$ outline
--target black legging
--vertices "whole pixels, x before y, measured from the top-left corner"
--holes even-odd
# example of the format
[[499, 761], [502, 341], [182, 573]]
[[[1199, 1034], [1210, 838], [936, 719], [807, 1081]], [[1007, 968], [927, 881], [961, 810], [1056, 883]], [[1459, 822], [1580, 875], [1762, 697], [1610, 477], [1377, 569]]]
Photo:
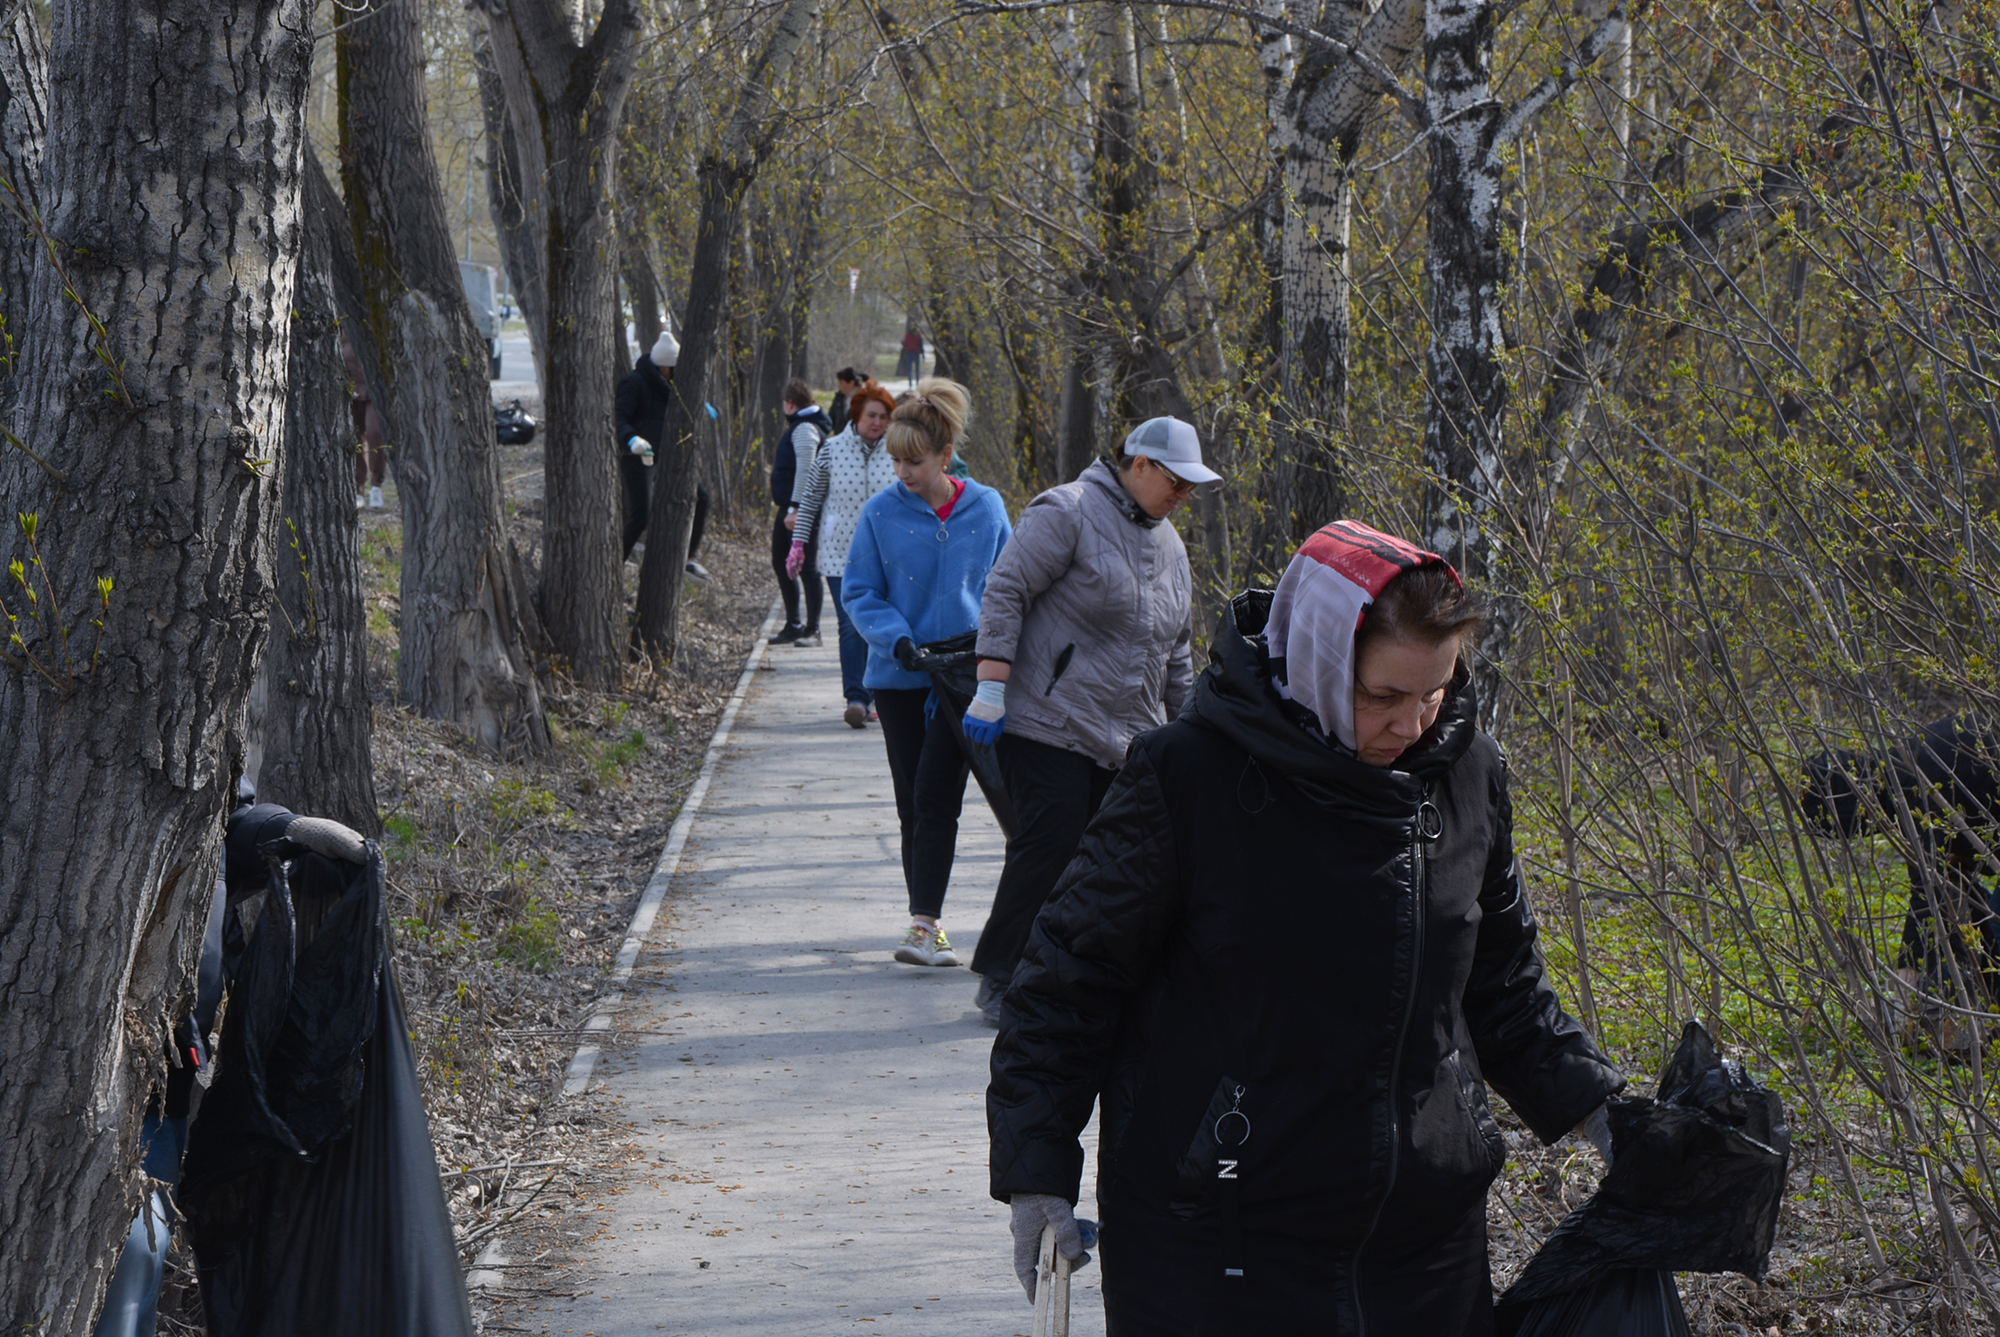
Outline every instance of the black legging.
[[[647, 530], [649, 503], [654, 469], [645, 465], [641, 457], [624, 452], [618, 456], [624, 498], [623, 557], [629, 559], [635, 545]], [[706, 487], [698, 485], [687, 557], [692, 560], [700, 547], [710, 506], [710, 497]]]
[[901, 850], [911, 915], [940, 916], [955, 855], [955, 844], [969, 766], [947, 712], [940, 711], [927, 722], [924, 709], [931, 690], [879, 688], [873, 691], [891, 773], [901, 832]]
[[[790, 506], [781, 504], [777, 509], [771, 537], [771, 563], [780, 587], [788, 627], [800, 627], [813, 632], [819, 631], [823, 600], [823, 581], [817, 570], [817, 533], [807, 545], [803, 570], [797, 580], [785, 574], [792, 540], [792, 530], [785, 526], [784, 517]], [[806, 620], [800, 623], [800, 596], [803, 583]]]
[[996, 743], [1000, 772], [1015, 818], [1016, 832], [1009, 842], [993, 905], [971, 964], [974, 972], [1005, 981], [1019, 961], [1035, 919], [1074, 855], [1089, 821], [1099, 807], [1115, 774], [1085, 755], [1005, 733]]

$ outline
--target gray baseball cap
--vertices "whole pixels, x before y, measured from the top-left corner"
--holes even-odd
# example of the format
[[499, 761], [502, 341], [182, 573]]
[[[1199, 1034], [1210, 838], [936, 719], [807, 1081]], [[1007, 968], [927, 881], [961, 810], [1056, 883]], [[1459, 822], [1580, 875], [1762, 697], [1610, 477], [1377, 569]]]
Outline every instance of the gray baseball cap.
[[1126, 437], [1122, 451], [1128, 456], [1144, 456], [1157, 461], [1177, 477], [1189, 483], [1202, 484], [1219, 481], [1221, 476], [1202, 464], [1198, 434], [1191, 424], [1172, 417], [1156, 417], [1143, 422]]

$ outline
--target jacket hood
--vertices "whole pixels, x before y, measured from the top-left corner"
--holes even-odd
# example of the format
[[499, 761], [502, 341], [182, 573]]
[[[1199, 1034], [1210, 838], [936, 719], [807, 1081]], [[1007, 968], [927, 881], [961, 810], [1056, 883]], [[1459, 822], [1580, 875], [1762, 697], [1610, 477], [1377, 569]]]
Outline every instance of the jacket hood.
[[795, 424], [811, 422], [820, 427], [823, 432], [832, 433], [833, 427], [831, 419], [824, 410], [815, 404], [786, 415], [787, 423]]
[[1127, 519], [1143, 528], [1150, 529], [1157, 527], [1163, 521], [1146, 513], [1125, 489], [1112, 466], [1101, 458], [1092, 461], [1078, 477], [1078, 481], [1093, 484], [1108, 492], [1121, 512]]
[[1274, 598], [1273, 591], [1251, 590], [1238, 595], [1220, 619], [1211, 646], [1211, 662], [1199, 678], [1181, 719], [1222, 735], [1250, 754], [1257, 766], [1280, 775], [1317, 804], [1357, 817], [1395, 823], [1407, 822], [1422, 801], [1425, 788], [1464, 756], [1476, 733], [1477, 707], [1473, 688], [1462, 665], [1435, 723], [1390, 769], [1361, 762], [1348, 747], [1323, 741], [1308, 710], [1280, 695], [1273, 681], [1265, 634]]

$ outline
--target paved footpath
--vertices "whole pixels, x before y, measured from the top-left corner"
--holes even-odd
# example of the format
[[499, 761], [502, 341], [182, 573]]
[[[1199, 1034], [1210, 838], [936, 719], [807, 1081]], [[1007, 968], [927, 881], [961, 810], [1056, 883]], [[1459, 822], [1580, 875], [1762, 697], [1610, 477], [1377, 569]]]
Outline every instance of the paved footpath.
[[[578, 1245], [589, 1293], [508, 1311], [499, 1321], [517, 1330], [611, 1336], [716, 1333], [1028, 1334], [1033, 1316], [1012, 1273], [1006, 1209], [988, 1196], [984, 1096], [992, 1034], [972, 1007], [977, 980], [968, 970], [898, 965], [891, 949], [908, 923], [892, 791], [878, 727], [856, 732], [843, 723], [832, 634], [822, 649], [770, 649], [750, 688], [692, 829], [668, 902], [646, 945], [615, 1025], [625, 1042], [605, 1048], [586, 1098], [605, 1102], [637, 1153], [622, 1191], [604, 1198], [598, 1230]], [[969, 962], [1002, 862], [1002, 836], [971, 782], [944, 921], [955, 948]], [[1077, 1275], [1071, 1331], [1083, 1337], [1104, 1332], [1095, 1263]], [[1095, 1164], [1094, 1123], [1085, 1145]]]

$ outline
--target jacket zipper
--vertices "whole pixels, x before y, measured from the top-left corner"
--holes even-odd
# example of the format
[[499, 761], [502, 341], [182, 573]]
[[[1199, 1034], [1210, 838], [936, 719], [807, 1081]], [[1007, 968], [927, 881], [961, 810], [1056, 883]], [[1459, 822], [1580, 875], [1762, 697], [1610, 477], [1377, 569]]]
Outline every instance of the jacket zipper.
[[[1404, 1046], [1414, 1014], [1424, 943], [1424, 892], [1427, 868], [1423, 813], [1430, 803], [1431, 786], [1427, 783], [1422, 787], [1419, 807], [1412, 825], [1411, 846], [1412, 867], [1411, 896], [1414, 938], [1411, 969], [1403, 1014], [1396, 1035], [1389, 1080], [1390, 1134], [1388, 1177], [1366, 1231], [1352, 1255], [1357, 1264], [1379, 1223], [1393, 1190], [1399, 1166], [1400, 1134], [1399, 1089]], [[1354, 1286], [1358, 1337], [1366, 1337], [1368, 1330], [1357, 1265]]]

